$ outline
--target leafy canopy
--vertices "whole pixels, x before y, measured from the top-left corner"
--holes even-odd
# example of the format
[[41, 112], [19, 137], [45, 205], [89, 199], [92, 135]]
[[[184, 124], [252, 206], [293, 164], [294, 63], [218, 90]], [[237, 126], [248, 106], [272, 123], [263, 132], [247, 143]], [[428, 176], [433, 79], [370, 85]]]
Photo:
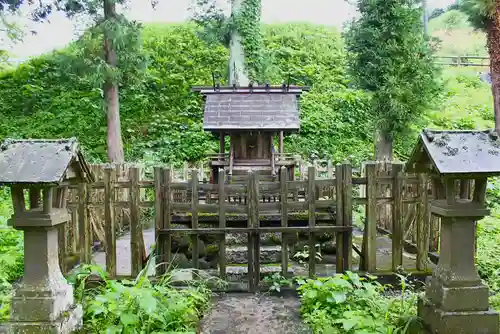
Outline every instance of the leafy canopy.
[[459, 8], [468, 15], [470, 21], [474, 28], [478, 29], [485, 30], [490, 23], [494, 19], [496, 2], [495, 0], [462, 0], [460, 3]]
[[433, 64], [432, 51], [423, 34], [422, 19], [422, 13], [417, 0], [359, 0], [357, 6], [360, 16], [358, 20], [351, 23], [345, 35], [347, 48], [351, 55], [348, 60], [350, 73], [356, 86], [371, 93], [372, 97], [372, 105], [370, 113], [376, 127], [387, 136], [406, 133], [410, 127], [421, 119], [438, 90], [438, 86], [436, 82], [436, 69]]

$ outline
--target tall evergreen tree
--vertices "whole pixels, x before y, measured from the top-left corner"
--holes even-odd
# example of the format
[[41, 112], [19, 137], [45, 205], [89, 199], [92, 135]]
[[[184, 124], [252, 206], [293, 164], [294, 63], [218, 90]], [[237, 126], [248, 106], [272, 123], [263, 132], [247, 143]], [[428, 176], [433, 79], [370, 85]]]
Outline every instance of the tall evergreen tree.
[[[102, 87], [104, 103], [108, 121], [107, 128], [107, 136], [108, 158], [110, 162], [119, 163], [124, 162], [124, 155], [120, 123], [119, 100], [119, 92], [118, 85], [121, 75], [127, 70], [135, 68], [144, 60], [140, 52], [141, 44], [139, 37], [141, 25], [136, 22], [127, 20], [124, 15], [117, 13], [116, 6], [125, 4], [128, 0], [52, 0], [44, 2], [36, 2], [32, 0], [0, 0], [0, 13], [13, 12], [20, 8], [25, 2], [31, 6], [33, 21], [46, 21], [54, 11], [64, 11], [69, 18], [83, 15], [92, 19], [92, 25], [80, 40], [82, 48], [73, 48], [73, 56], [70, 63], [65, 64], [72, 70], [89, 72], [93, 71], [96, 76], [96, 82]], [[95, 45], [96, 40], [103, 44], [96, 50]]]
[[349, 25], [345, 35], [347, 48], [349, 53], [349, 69], [354, 85], [371, 93], [371, 114], [375, 128], [375, 160], [393, 160], [393, 141], [396, 134], [404, 135], [410, 129], [412, 124], [420, 119], [428, 107], [438, 90], [436, 79], [436, 68], [433, 64], [432, 51], [423, 32], [422, 11], [419, 5], [420, 0], [359, 0], [356, 5], [361, 16]]

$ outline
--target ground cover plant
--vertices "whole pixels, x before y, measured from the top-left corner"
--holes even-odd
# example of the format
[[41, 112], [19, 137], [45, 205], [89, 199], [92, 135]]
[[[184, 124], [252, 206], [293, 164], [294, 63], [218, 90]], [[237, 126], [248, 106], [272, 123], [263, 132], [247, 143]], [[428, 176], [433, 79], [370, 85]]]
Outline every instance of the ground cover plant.
[[10, 192], [5, 188], [0, 188], [0, 321], [9, 316], [12, 285], [15, 281], [22, 277], [24, 268], [23, 257], [23, 241], [22, 232], [13, 229], [7, 226], [7, 220], [12, 213], [12, 209], [10, 197]]
[[[144, 270], [133, 280], [125, 280], [119, 281], [109, 279], [104, 271], [99, 267], [86, 265], [78, 269], [69, 279], [76, 287], [75, 291], [76, 301], [83, 304], [84, 310], [84, 327], [82, 333], [131, 334], [148, 333], [196, 333], [199, 320], [210, 304], [211, 290], [201, 281], [189, 284], [187, 288], [177, 289], [171, 286], [170, 281], [171, 277], [167, 275], [159, 278], [157, 282], [151, 282], [147, 274], [151, 264], [151, 259]], [[93, 289], [85, 289], [85, 283], [90, 276], [99, 277], [103, 283]]]
[[315, 334], [326, 333], [355, 333], [359, 334], [420, 333], [422, 329], [422, 325], [416, 315], [416, 303], [418, 296], [408, 284], [405, 276], [400, 276], [401, 282], [401, 295], [392, 296], [384, 293], [391, 287], [381, 285], [373, 278], [365, 278], [351, 272], [347, 272], [343, 274], [338, 274], [332, 277], [313, 279], [298, 280], [298, 289], [301, 300], [301, 313], [304, 320], [311, 328]]

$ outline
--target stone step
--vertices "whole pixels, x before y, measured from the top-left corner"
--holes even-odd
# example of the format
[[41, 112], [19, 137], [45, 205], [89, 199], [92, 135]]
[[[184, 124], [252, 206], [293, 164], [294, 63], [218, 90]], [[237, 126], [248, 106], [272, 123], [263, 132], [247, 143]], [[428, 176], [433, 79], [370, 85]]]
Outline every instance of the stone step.
[[[235, 182], [239, 183], [248, 182], [248, 175], [232, 175], [231, 178], [231, 182]], [[264, 182], [272, 182], [276, 180], [276, 177], [271, 175], [259, 175], [259, 181]]]
[[[243, 264], [248, 263], [248, 250], [247, 246], [226, 246], [226, 258], [227, 264]], [[281, 256], [282, 250], [281, 246], [260, 246], [260, 258], [259, 260], [261, 264], [278, 263], [281, 261]]]
[[[219, 268], [215, 269], [201, 270], [196, 274], [194, 274], [192, 269], [186, 268], [188, 269], [176, 269], [172, 271], [172, 281], [185, 283], [193, 280], [197, 277], [202, 277], [208, 279], [219, 276]], [[234, 266], [228, 265], [226, 268], [226, 280], [229, 282], [243, 282], [248, 280], [248, 266]], [[281, 266], [278, 264], [273, 264], [269, 265], [260, 265], [260, 275], [261, 281], [265, 277], [277, 273], [281, 273]], [[290, 278], [297, 272], [303, 271], [304, 269], [295, 265], [290, 265], [287, 270], [287, 274]]]

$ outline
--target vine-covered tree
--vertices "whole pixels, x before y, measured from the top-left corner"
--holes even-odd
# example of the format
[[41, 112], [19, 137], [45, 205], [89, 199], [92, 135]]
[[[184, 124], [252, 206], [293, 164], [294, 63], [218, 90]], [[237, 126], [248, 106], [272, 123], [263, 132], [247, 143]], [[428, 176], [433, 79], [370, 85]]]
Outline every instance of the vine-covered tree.
[[419, 0], [359, 0], [356, 5], [361, 17], [351, 23], [345, 35], [347, 48], [350, 53], [349, 62], [349, 69], [354, 85], [371, 93], [371, 114], [375, 129], [375, 160], [393, 160], [393, 139], [396, 134], [405, 135], [413, 124], [421, 118], [437, 92], [436, 68], [433, 64], [432, 51], [423, 32], [421, 7], [418, 7]]
[[494, 103], [494, 110], [495, 130], [500, 133], [500, 1], [496, 0], [463, 0], [460, 5], [461, 10], [468, 14], [469, 20], [473, 26], [486, 32], [487, 38], [487, 45], [490, 58], [490, 68], [492, 83], [492, 92]]
[[256, 82], [263, 81], [264, 74], [263, 57], [263, 44], [260, 24], [261, 18], [261, 0], [230, 0], [231, 9], [231, 13], [230, 17], [226, 17], [222, 9], [218, 6], [216, 0], [195, 0], [195, 4], [192, 8], [193, 12], [193, 20], [204, 28], [202, 37], [209, 42], [220, 42], [229, 47], [230, 53], [230, 57], [228, 66], [229, 74], [229, 84], [247, 85], [251, 82]]
[[108, 158], [110, 162], [119, 163], [124, 162], [124, 155], [120, 123], [119, 102], [119, 93], [118, 84], [122, 75], [129, 70], [135, 70], [144, 60], [140, 52], [141, 44], [139, 37], [140, 33], [140, 24], [126, 19], [124, 15], [117, 13], [116, 6], [125, 4], [127, 0], [52, 0], [44, 2], [36, 2], [32, 0], [0, 0], [0, 12], [4, 13], [8, 11], [13, 12], [20, 8], [25, 2], [31, 6], [32, 20], [37, 21], [43, 21], [49, 18], [54, 11], [64, 11], [69, 18], [84, 16], [91, 19], [92, 23], [90, 27], [79, 40], [78, 46], [70, 48], [70, 57], [66, 57], [62, 63], [71, 72], [78, 72], [93, 73], [96, 84], [102, 88], [105, 108], [107, 116], [107, 136]]

